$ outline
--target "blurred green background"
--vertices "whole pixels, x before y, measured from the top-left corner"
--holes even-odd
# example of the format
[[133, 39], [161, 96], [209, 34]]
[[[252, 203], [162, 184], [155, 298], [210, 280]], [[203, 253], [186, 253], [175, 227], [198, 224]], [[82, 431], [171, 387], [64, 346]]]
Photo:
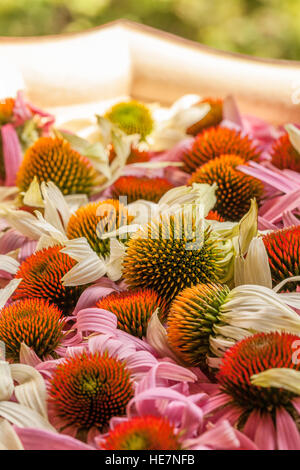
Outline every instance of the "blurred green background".
[[300, 0], [294, 0], [108, 0], [0, 0], [0, 36], [20, 36], [54, 34], [65, 32], [78, 31], [105, 23], [120, 18], [124, 18], [143, 23], [191, 39], [225, 50], [234, 51], [266, 57], [293, 59], [300, 60]]

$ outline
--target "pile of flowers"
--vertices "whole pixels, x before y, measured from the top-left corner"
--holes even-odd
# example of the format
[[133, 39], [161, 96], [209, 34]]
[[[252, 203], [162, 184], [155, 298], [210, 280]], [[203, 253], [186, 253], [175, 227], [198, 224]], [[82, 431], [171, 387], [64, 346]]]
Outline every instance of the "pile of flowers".
[[30, 104], [20, 92], [16, 98], [8, 98], [0, 102], [0, 377], [0, 449], [163, 450], [300, 450], [300, 129], [295, 123], [276, 128], [252, 116], [241, 115], [233, 96], [219, 99], [184, 96], [168, 109], [131, 100], [116, 103], [104, 114], [76, 121], [77, 134], [71, 130], [75, 120], [56, 127], [54, 117]]

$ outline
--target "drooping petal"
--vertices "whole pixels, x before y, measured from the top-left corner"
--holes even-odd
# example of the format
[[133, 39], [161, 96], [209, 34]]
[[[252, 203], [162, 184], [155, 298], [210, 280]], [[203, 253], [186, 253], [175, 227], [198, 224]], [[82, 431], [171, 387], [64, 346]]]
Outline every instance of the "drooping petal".
[[292, 418], [290, 414], [283, 408], [276, 410], [276, 424], [277, 434], [278, 450], [300, 450], [300, 434], [298, 430], [295, 422]]
[[14, 186], [16, 183], [16, 175], [22, 160], [22, 151], [18, 136], [12, 124], [6, 124], [1, 127], [2, 149], [3, 153], [3, 157], [5, 168], [5, 186]]
[[23, 445], [25, 450], [96, 450], [95, 448], [76, 439], [72, 437], [65, 434], [59, 434], [55, 432], [33, 428], [24, 428], [16, 427], [15, 430], [21, 441]]

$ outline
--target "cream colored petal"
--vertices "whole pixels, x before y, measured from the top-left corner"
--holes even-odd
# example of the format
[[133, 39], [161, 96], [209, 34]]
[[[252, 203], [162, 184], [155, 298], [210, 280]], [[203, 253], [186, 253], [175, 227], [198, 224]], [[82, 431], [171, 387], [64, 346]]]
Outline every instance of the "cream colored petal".
[[105, 275], [107, 270], [106, 267], [105, 262], [98, 257], [96, 253], [92, 253], [87, 259], [81, 261], [76, 265], [66, 274], [65, 274], [61, 280], [64, 286], [75, 286], [88, 284], [96, 281]]
[[3, 419], [0, 419], [0, 446], [1, 450], [23, 450], [23, 447], [21, 442], [18, 436], [9, 422]]
[[[45, 202], [45, 211], [47, 211], [47, 207], [48, 203], [50, 207], [49, 207], [48, 211], [52, 214], [52, 206], [57, 212], [58, 210], [62, 220], [65, 229], [67, 226], [71, 215], [71, 211], [69, 207], [66, 199], [60, 190], [54, 183], [50, 181], [50, 182], [41, 184], [41, 189]], [[46, 220], [51, 223], [51, 220], [45, 216]], [[59, 224], [54, 225], [58, 228], [60, 228]]]
[[47, 419], [46, 394], [46, 389], [44, 380], [39, 372], [31, 366], [23, 364], [12, 364], [10, 367], [13, 379], [19, 384], [15, 388], [15, 395], [19, 403], [38, 412], [39, 414]]
[[56, 432], [55, 428], [43, 417], [37, 412], [18, 403], [7, 401], [2, 401], [0, 404], [0, 416], [8, 421], [13, 424], [19, 427], [26, 427], [42, 429], [48, 430]]
[[168, 344], [167, 338], [167, 334], [165, 329], [161, 323], [158, 316], [158, 308], [153, 314], [148, 324], [146, 336], [147, 341], [158, 353], [162, 357], [170, 357], [179, 363], [177, 356], [173, 353]]
[[17, 271], [19, 267], [20, 263], [15, 259], [10, 256], [6, 255], [0, 255], [0, 270], [6, 271], [8, 273], [12, 274], [16, 274]]
[[17, 278], [19, 279], [14, 279], [9, 282], [4, 289], [0, 289], [0, 309], [3, 308], [8, 300], [14, 292], [22, 280], [21, 278]]
[[241, 257], [247, 252], [251, 242], [253, 238], [257, 236], [258, 230], [258, 207], [255, 199], [252, 199], [250, 208], [248, 212], [244, 216], [239, 223], [239, 239], [238, 237], [240, 253]]
[[20, 232], [24, 235], [33, 240], [38, 240], [40, 236], [41, 236], [43, 232], [40, 227], [40, 225], [37, 220], [35, 216], [27, 212], [28, 211], [9, 209], [3, 209], [1, 206], [0, 212], [0, 216], [4, 218], [10, 226]]
[[253, 375], [250, 380], [252, 384], [257, 386], [269, 388], [269, 387], [282, 388], [288, 391], [297, 395], [300, 395], [300, 372], [296, 370], [288, 368], [272, 368], [264, 371], [258, 374]]
[[290, 141], [294, 148], [300, 153], [300, 131], [295, 125], [291, 124], [287, 124], [285, 127], [285, 128], [289, 135]]
[[260, 285], [272, 289], [272, 279], [268, 256], [264, 244], [261, 238], [254, 238], [251, 240], [246, 259], [242, 255], [235, 258], [235, 272], [234, 274], [235, 286], [250, 284]]
[[80, 261], [84, 261], [86, 258], [95, 254], [85, 237], [65, 241], [65, 247], [60, 251], [63, 253], [67, 254], [72, 258], [79, 262]]
[[43, 208], [44, 207], [44, 203], [41, 192], [39, 183], [38, 182], [37, 177], [35, 176], [30, 185], [28, 189], [25, 193], [23, 197], [23, 201], [25, 205], [33, 207], [39, 207]]
[[126, 248], [124, 244], [119, 242], [117, 239], [112, 238], [110, 241], [110, 257], [108, 262], [106, 263], [107, 275], [112, 281], [118, 281], [122, 276], [122, 265], [126, 252]]
[[0, 361], [0, 401], [5, 400], [9, 400], [14, 390], [14, 385], [12, 376], [9, 364], [8, 363], [4, 361]]

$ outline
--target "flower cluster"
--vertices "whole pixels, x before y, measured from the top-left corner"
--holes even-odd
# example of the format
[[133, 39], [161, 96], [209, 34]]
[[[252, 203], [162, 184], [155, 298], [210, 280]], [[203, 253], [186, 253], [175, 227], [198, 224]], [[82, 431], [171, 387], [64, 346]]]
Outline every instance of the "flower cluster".
[[71, 130], [75, 120], [55, 128], [54, 118], [26, 101], [21, 93], [0, 102], [0, 386], [0, 449], [161, 450], [300, 450], [300, 129], [292, 123], [278, 129], [256, 118], [241, 115], [233, 98], [185, 96], [168, 109], [131, 100], [116, 103], [103, 114], [76, 122], [77, 135]]

